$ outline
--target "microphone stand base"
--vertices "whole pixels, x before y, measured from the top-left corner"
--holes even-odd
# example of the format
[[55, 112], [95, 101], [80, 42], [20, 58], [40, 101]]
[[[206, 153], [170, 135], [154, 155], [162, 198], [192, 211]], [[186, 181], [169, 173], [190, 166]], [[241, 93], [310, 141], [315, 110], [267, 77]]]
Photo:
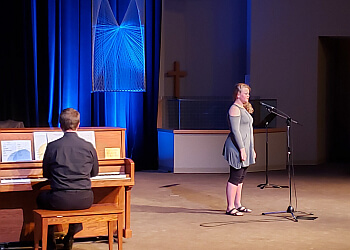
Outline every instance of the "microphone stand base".
[[256, 186], [261, 188], [259, 189], [270, 188], [289, 188], [289, 186], [284, 186], [272, 184], [267, 183], [261, 184], [260, 184]]
[[[298, 219], [313, 220], [317, 219], [319, 217], [314, 216], [310, 216], [308, 215], [313, 215], [313, 213], [307, 213], [299, 211], [295, 211], [295, 210], [290, 204], [287, 209], [286, 211], [268, 212], [262, 213], [262, 215], [274, 214], [287, 213], [291, 214], [292, 218], [294, 222], [298, 222]], [[304, 215], [295, 216], [295, 212], [303, 213]]]

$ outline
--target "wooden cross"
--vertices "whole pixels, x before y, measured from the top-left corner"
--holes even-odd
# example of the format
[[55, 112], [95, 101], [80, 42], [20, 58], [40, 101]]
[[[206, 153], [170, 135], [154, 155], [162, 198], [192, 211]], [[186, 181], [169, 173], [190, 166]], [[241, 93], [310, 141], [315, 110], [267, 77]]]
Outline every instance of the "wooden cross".
[[179, 98], [180, 94], [180, 77], [184, 77], [187, 76], [187, 72], [185, 71], [180, 71], [180, 65], [178, 61], [175, 61], [174, 64], [174, 70], [172, 71], [167, 72], [166, 75], [168, 77], [174, 77], [174, 94], [175, 98]]

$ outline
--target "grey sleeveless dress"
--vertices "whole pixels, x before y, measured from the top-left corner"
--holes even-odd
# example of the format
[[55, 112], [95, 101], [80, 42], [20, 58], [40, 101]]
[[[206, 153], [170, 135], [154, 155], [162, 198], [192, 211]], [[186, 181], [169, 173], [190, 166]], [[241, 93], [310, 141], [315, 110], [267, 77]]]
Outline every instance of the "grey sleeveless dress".
[[[240, 110], [240, 116], [233, 116], [227, 115], [230, 131], [230, 132], [225, 142], [223, 150], [223, 154], [224, 158], [228, 161], [229, 165], [236, 169], [240, 169], [242, 167], [247, 167], [250, 165], [255, 163], [254, 152], [253, 122], [253, 118], [252, 117], [245, 108], [242, 108], [235, 104]], [[241, 160], [240, 153], [240, 149], [244, 147], [247, 155], [246, 159], [243, 163]]]

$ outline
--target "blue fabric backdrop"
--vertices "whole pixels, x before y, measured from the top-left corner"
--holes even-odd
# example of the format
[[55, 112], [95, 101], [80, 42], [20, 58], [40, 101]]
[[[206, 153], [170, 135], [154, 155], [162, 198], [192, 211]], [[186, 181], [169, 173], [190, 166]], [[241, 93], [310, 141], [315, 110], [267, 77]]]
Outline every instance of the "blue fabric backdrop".
[[[61, 110], [68, 107], [77, 108], [81, 114], [81, 126], [112, 126], [123, 127], [127, 129], [127, 156], [135, 160], [137, 169], [157, 169], [157, 129], [156, 125], [158, 94], [161, 0], [145, 0], [146, 16], [145, 28], [146, 58], [146, 93], [105, 93], [91, 94], [92, 85], [91, 48], [91, 0], [49, 0], [45, 1], [29, 0], [16, 0], [4, 2], [2, 6], [5, 10], [0, 20], [4, 23], [9, 23], [3, 30], [3, 34], [6, 39], [2, 39], [0, 46], [2, 58], [0, 68], [3, 79], [0, 99], [1, 105], [0, 120], [10, 119], [23, 121], [26, 127], [37, 127], [58, 126], [58, 118]], [[123, 16], [129, 0], [109, 0], [118, 19]]]

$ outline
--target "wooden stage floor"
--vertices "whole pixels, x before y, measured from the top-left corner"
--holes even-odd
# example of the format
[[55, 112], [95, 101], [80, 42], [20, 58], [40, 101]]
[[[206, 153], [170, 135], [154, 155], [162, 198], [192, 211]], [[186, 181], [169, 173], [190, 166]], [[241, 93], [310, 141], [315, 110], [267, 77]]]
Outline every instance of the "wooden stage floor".
[[[180, 174], [149, 172], [136, 172], [135, 185], [132, 190], [131, 211], [131, 227], [133, 231], [133, 238], [123, 239], [123, 249], [128, 250], [201, 249], [265, 249], [350, 249], [350, 164], [339, 165], [329, 164], [320, 166], [296, 166], [294, 180], [297, 193], [297, 207], [295, 202], [294, 185], [293, 189], [292, 206], [297, 209], [296, 216], [302, 216], [304, 212], [314, 214], [299, 218], [298, 222], [294, 222], [289, 213], [262, 215], [263, 212], [285, 211], [289, 205], [289, 188], [269, 188], [261, 189], [256, 186], [265, 182], [265, 172], [253, 172], [247, 174], [243, 190], [243, 204], [254, 211], [250, 214], [240, 217], [224, 215], [226, 205], [225, 194], [225, 187], [227, 179], [227, 174]], [[96, 242], [85, 240], [74, 243], [73, 250], [108, 249], [108, 244], [103, 240]], [[269, 182], [278, 185], [289, 185], [288, 172], [283, 170], [269, 172]]]

